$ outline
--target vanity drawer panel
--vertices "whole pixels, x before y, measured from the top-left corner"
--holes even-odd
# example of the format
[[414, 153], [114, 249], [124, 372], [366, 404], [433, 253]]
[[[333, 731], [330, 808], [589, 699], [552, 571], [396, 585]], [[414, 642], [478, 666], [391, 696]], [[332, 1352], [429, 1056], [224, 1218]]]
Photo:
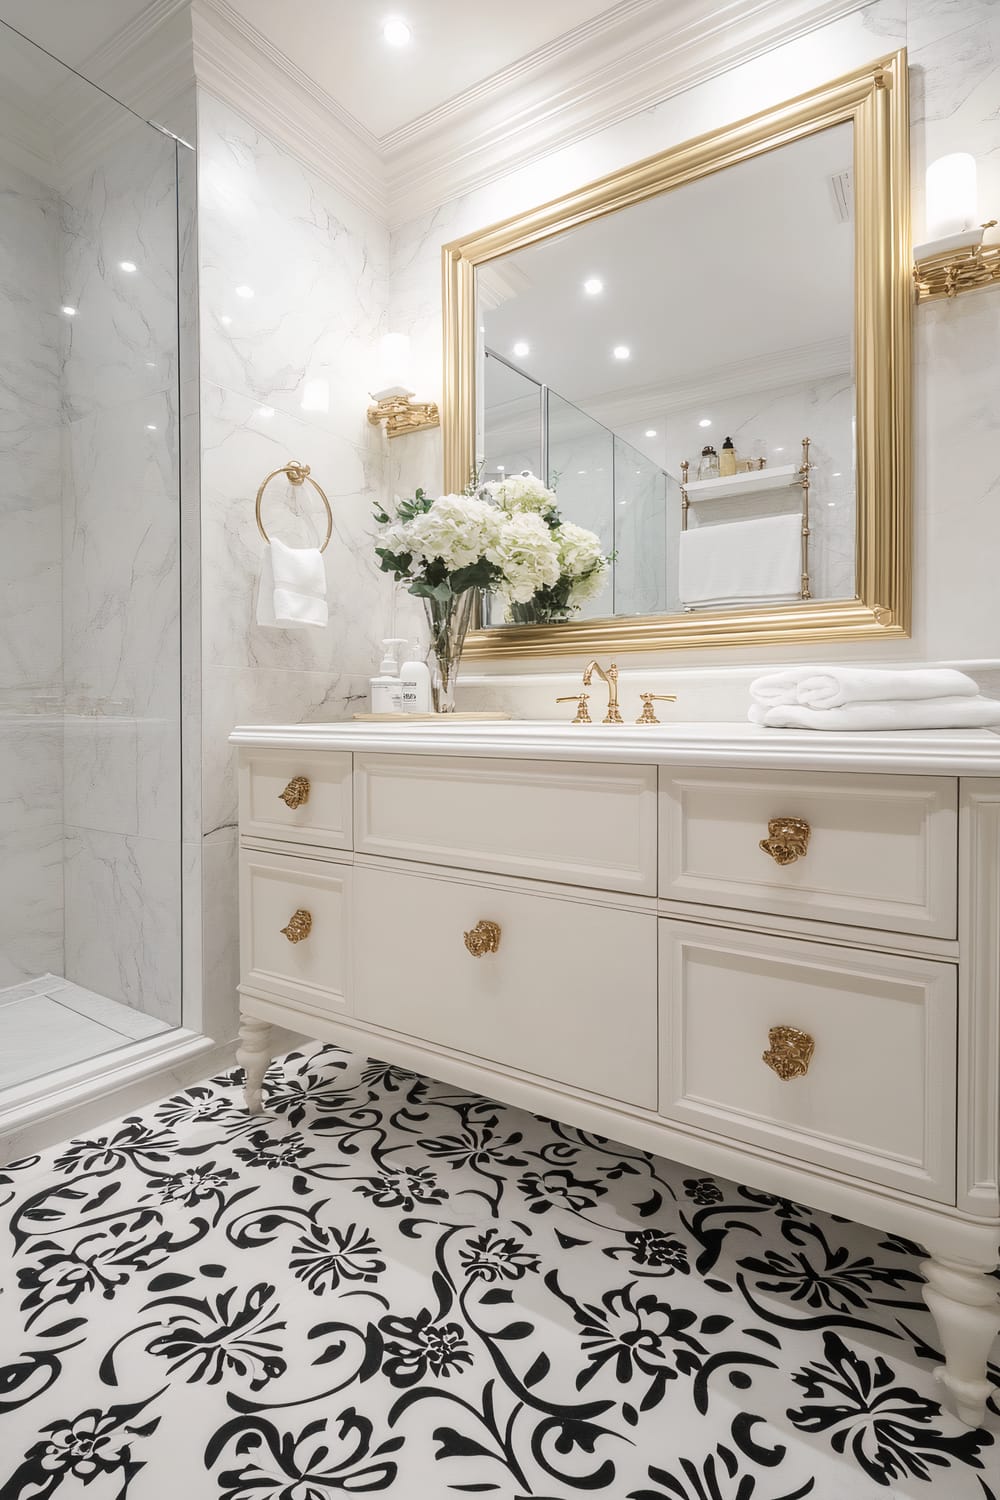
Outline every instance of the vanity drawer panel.
[[[660, 805], [660, 894], [667, 898], [948, 938], [956, 935], [957, 863], [957, 783], [951, 778], [818, 773], [705, 770], [662, 775]], [[783, 865], [759, 847], [768, 836], [770, 819], [799, 818], [810, 826], [807, 853]]]
[[[356, 869], [356, 1016], [366, 1022], [558, 1082], [647, 1108], [656, 1107], [656, 916], [513, 889], [361, 866]], [[476, 958], [468, 949], [463, 936], [484, 919], [500, 926], [498, 950]]]
[[[680, 1122], [862, 1178], [949, 1202], [954, 1198], [956, 1070], [956, 972], [951, 964], [663, 920], [660, 935], [660, 1113]], [[813, 1040], [814, 1047], [805, 1075], [784, 1079], [763, 1060], [774, 1027], [793, 1027]]]
[[[244, 849], [240, 857], [240, 915], [243, 964], [242, 984], [324, 1011], [348, 1012], [349, 1006], [352, 865]], [[308, 924], [308, 935], [292, 942], [284, 931], [298, 912], [308, 914], [308, 923], [291, 924], [293, 932]]]
[[[287, 842], [339, 849], [352, 848], [352, 756], [348, 753], [329, 751], [310, 753], [267, 748], [242, 750], [240, 756], [240, 831], [243, 836], [277, 839]], [[304, 794], [305, 800], [295, 803]]]
[[360, 754], [355, 759], [355, 832], [358, 851], [610, 890], [654, 895], [656, 878], [656, 767], [435, 756]]

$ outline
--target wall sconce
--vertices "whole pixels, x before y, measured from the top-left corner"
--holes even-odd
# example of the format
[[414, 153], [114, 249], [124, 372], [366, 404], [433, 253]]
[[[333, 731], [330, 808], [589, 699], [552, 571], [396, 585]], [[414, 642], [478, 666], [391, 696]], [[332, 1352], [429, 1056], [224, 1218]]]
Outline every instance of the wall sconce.
[[953, 153], [930, 163], [926, 175], [926, 221], [929, 240], [914, 247], [914, 275], [917, 302], [935, 300], [1000, 282], [1000, 244], [983, 246], [984, 231], [995, 226], [996, 219], [974, 227], [977, 211], [976, 162], [969, 153]]
[[377, 383], [379, 388], [371, 392], [374, 404], [368, 408], [367, 416], [370, 425], [384, 424], [388, 437], [392, 438], [408, 433], [440, 426], [439, 406], [432, 402], [413, 402], [413, 392], [408, 383], [409, 357], [409, 337], [401, 334], [387, 334], [380, 340]]

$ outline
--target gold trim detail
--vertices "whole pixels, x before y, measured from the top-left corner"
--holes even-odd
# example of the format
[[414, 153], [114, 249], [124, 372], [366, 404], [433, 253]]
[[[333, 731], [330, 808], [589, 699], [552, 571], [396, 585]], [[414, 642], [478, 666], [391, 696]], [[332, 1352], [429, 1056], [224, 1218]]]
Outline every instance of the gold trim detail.
[[416, 403], [407, 395], [386, 397], [378, 401], [367, 409], [367, 420], [372, 425], [384, 424], [389, 439], [441, 425], [438, 405], [432, 402]]
[[292, 778], [284, 789], [279, 795], [279, 800], [283, 801], [290, 810], [294, 810], [305, 804], [308, 800], [310, 792], [310, 782], [308, 778], [299, 775]]
[[280, 932], [292, 943], [298, 943], [309, 937], [314, 922], [311, 913], [304, 909], [298, 909], [292, 916], [287, 924]]
[[769, 1047], [762, 1055], [762, 1060], [784, 1081], [806, 1076], [815, 1048], [814, 1038], [806, 1032], [792, 1026], [780, 1025], [769, 1029]]
[[325, 551], [332, 537], [333, 519], [330, 503], [324, 491], [310, 475], [310, 466], [291, 461], [288, 464], [270, 473], [261, 484], [257, 492], [255, 506], [256, 522], [261, 536], [266, 544], [270, 545], [270, 539], [265, 529], [262, 518], [262, 502], [265, 489], [270, 482], [280, 474], [284, 474], [293, 486], [301, 486], [306, 481], [314, 488], [324, 505], [327, 521], [326, 535], [319, 549], [321, 553]]
[[636, 724], [645, 724], [656, 725], [660, 723], [652, 706], [654, 701], [667, 701], [676, 702], [676, 695], [657, 694], [650, 692], [644, 692], [640, 694], [640, 699], [643, 705], [641, 715], [635, 720]]
[[811, 832], [810, 825], [806, 820], [794, 817], [778, 817], [768, 821], [768, 837], [759, 841], [760, 849], [772, 857], [778, 865], [784, 866], [795, 862], [806, 855]]
[[856, 232], [854, 345], [856, 368], [857, 468], [856, 599], [840, 601], [805, 601], [783, 606], [662, 616], [593, 619], [558, 625], [490, 627], [470, 630], [463, 653], [470, 659], [530, 657], [724, 646], [790, 645], [856, 639], [886, 640], [909, 635], [911, 611], [911, 501], [910, 464], [912, 261], [909, 216], [908, 84], [905, 49], [810, 93], [617, 172], [552, 202], [443, 246], [444, 372], [442, 414], [444, 489], [460, 493], [472, 479], [475, 463], [476, 362], [477, 330], [475, 268], [492, 260], [810, 134], [843, 123], [853, 123]]
[[[962, 292], [980, 289], [1000, 282], [1000, 245], [985, 246], [979, 244], [956, 250], [945, 251], [916, 261], [913, 271], [917, 303], [946, 298], [952, 298]], [[982, 224], [983, 230], [996, 227], [995, 219]]]
[[502, 931], [500, 924], [483, 918], [471, 930], [464, 933], [464, 942], [468, 952], [477, 958], [498, 952]]

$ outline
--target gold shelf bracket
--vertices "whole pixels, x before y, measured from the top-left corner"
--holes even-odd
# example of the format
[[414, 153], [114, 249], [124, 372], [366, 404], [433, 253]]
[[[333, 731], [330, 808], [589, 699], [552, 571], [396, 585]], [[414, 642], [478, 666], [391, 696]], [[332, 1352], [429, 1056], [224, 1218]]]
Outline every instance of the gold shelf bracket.
[[[963, 292], [977, 290], [1000, 283], [1000, 244], [985, 245], [978, 243], [948, 250], [916, 260], [913, 271], [917, 304], [955, 296]], [[981, 226], [983, 231], [995, 227], [998, 220], [992, 219]]]
[[410, 433], [440, 426], [440, 417], [438, 405], [432, 402], [414, 402], [409, 394], [388, 396], [377, 400], [367, 411], [368, 422], [372, 425], [383, 424], [389, 439]]

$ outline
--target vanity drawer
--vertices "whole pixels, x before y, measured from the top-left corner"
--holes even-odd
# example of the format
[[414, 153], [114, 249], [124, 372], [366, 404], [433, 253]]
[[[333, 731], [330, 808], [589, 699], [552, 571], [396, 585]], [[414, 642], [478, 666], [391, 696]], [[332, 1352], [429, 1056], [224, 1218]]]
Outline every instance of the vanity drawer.
[[[660, 1113], [674, 1120], [858, 1177], [948, 1202], [954, 1200], [956, 1068], [956, 974], [951, 964], [663, 920], [660, 933]], [[783, 1079], [762, 1055], [782, 1039], [769, 1036], [773, 1027], [793, 1027], [814, 1043], [805, 1075]]]
[[[356, 870], [357, 955], [355, 976], [356, 1016], [366, 1022], [558, 1082], [648, 1108], [656, 1107], [656, 916], [651, 912], [637, 912], [484, 884], [360, 866]], [[485, 920], [500, 928], [497, 950], [474, 957], [463, 938]]]
[[293, 843], [340, 849], [352, 848], [352, 755], [338, 752], [306, 753], [276, 749], [242, 750], [240, 757], [240, 831], [243, 836], [277, 839]]
[[656, 767], [435, 756], [360, 754], [355, 757], [355, 829], [357, 850], [424, 862], [612, 890], [654, 895], [656, 878]]
[[[661, 777], [660, 809], [660, 895], [675, 899], [948, 938], [956, 935], [957, 851], [957, 783], [951, 778], [819, 773], [706, 770]], [[759, 847], [772, 819], [803, 819], [810, 829], [806, 853], [784, 865]]]
[[244, 849], [240, 856], [240, 904], [242, 984], [321, 1011], [346, 1013], [349, 1008], [352, 865]]

